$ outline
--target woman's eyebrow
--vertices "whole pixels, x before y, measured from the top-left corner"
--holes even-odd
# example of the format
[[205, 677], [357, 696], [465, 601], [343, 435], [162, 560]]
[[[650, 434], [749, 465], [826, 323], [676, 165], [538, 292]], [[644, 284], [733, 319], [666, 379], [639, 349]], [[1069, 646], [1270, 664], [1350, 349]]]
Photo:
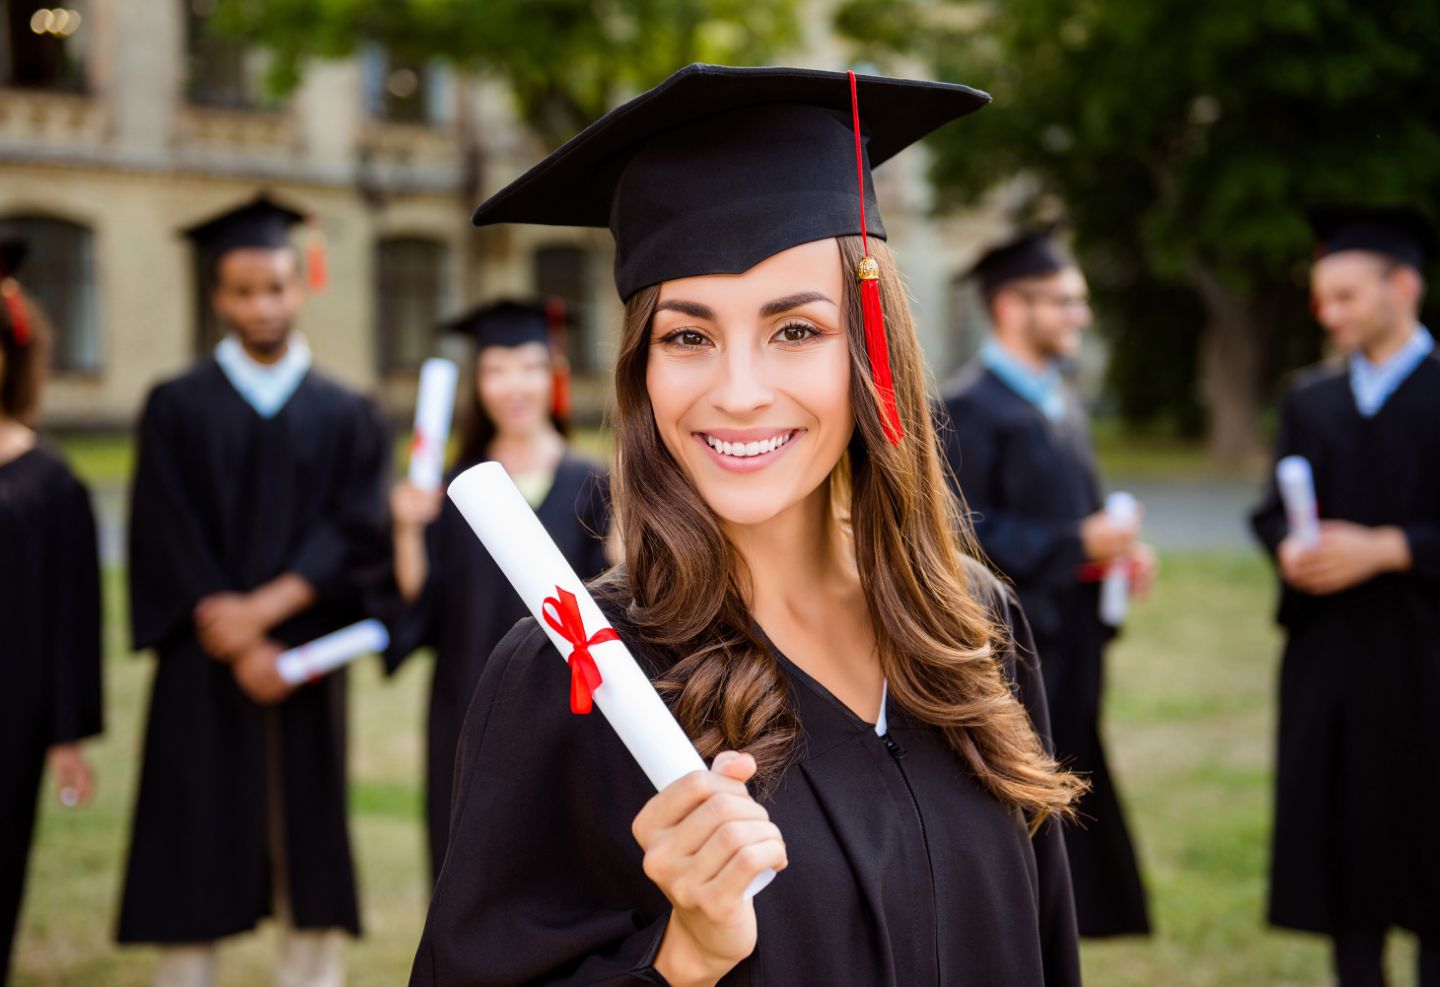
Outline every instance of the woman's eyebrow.
[[812, 302], [824, 302], [834, 305], [835, 303], [827, 296], [820, 292], [813, 291], [794, 294], [768, 302], [760, 308], [760, 317], [770, 317], [799, 307]]
[[715, 317], [714, 311], [706, 305], [696, 302], [672, 299], [660, 301], [656, 306], [656, 311], [671, 310], [694, 317], [713, 321]]

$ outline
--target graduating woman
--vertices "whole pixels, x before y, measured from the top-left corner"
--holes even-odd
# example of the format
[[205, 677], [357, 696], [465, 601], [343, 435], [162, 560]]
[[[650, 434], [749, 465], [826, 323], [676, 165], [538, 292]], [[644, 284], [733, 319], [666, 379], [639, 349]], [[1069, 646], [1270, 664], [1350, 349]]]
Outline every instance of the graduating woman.
[[[568, 408], [562, 358], [550, 350], [563, 328], [565, 311], [555, 302], [544, 305], [503, 300], [467, 314], [447, 327], [475, 339], [474, 382], [455, 473], [488, 459], [502, 462], [576, 572], [586, 579], [605, 570], [604, 540], [608, 522], [605, 475], [601, 467], [575, 455], [566, 442]], [[424, 491], [407, 482], [397, 486], [392, 495], [396, 587], [411, 605], [398, 622], [387, 657], [393, 669], [418, 647], [433, 646], [436, 660], [429, 705], [427, 736], [426, 812], [433, 877], [439, 875], [449, 827], [455, 751], [465, 713], [487, 657], [512, 626], [528, 611], [442, 491]]]
[[[608, 223], [616, 236], [618, 289], [627, 306], [617, 370], [616, 518], [627, 561], [596, 586], [602, 605], [712, 769], [690, 774], [656, 794], [602, 718], [569, 713], [570, 676], [537, 624], [523, 621], [494, 651], [475, 693], [460, 744], [451, 843], [418, 952], [411, 984], [938, 984], [1071, 985], [1079, 982], [1074, 912], [1059, 822], [1084, 787], [1047, 753], [1044, 694], [1023, 618], [1010, 596], [969, 557], [970, 537], [943, 480], [921, 355], [899, 274], [884, 244], [869, 168], [988, 99], [963, 86], [866, 77], [853, 84], [844, 74], [794, 69], [693, 66], [608, 115], [481, 207], [476, 222]], [[753, 899], [746, 889], [767, 868], [782, 872]]]
[[89, 802], [93, 776], [76, 742], [101, 731], [101, 599], [95, 523], [87, 490], [66, 465], [27, 425], [36, 413], [45, 366], [48, 333], [39, 314], [13, 278], [23, 252], [17, 243], [0, 244], [0, 561], [0, 666], [7, 684], [0, 692], [0, 985], [6, 983], [23, 890], [41, 777], [48, 762], [62, 803], [71, 807]]

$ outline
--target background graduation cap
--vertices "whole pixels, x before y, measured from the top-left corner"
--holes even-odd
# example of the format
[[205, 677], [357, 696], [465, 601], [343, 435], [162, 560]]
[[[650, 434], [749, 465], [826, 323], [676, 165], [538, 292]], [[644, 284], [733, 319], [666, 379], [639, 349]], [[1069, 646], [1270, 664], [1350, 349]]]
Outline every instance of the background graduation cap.
[[8, 328], [16, 346], [26, 346], [32, 337], [24, 299], [16, 278], [28, 252], [28, 247], [23, 241], [13, 238], [0, 241], [0, 298], [8, 314]]
[[567, 422], [571, 409], [569, 372], [565, 352], [565, 332], [574, 323], [570, 310], [560, 298], [551, 297], [537, 300], [504, 299], [478, 307], [442, 324], [442, 331], [463, 335], [474, 341], [477, 353], [487, 347], [495, 346], [514, 347], [534, 342], [548, 346], [552, 361], [552, 409], [556, 418]]
[[[865, 234], [885, 238], [870, 170], [941, 126], [986, 105], [990, 96], [966, 86], [791, 68], [743, 68], [696, 64], [682, 69], [658, 86], [610, 112], [480, 206], [472, 219], [477, 226], [508, 222], [610, 228], [616, 240], [615, 284], [623, 301], [645, 287], [689, 276], [741, 273], [783, 250], [815, 240]], [[878, 266], [868, 256], [860, 271], [868, 355], [888, 438], [897, 443], [903, 435], [894, 398], [878, 288]]]
[[262, 192], [252, 201], [188, 228], [182, 231], [195, 245], [207, 269], [213, 272], [226, 252], [238, 249], [284, 249], [292, 246], [291, 229], [295, 224], [306, 223], [308, 229], [305, 246], [305, 263], [308, 286], [313, 291], [323, 291], [328, 281], [327, 261], [323, 233], [318, 224], [309, 220], [307, 215], [283, 205]]
[[1047, 276], [1076, 265], [1074, 258], [1055, 238], [1059, 224], [1050, 224], [1043, 227], [1026, 230], [1004, 242], [987, 250], [973, 266], [970, 276], [976, 279], [985, 297], [989, 299], [1006, 284], [1021, 279]]
[[1305, 213], [1315, 235], [1315, 259], [1352, 249], [1381, 254], [1419, 270], [1440, 251], [1440, 244], [1433, 224], [1423, 211], [1411, 204], [1366, 205], [1362, 204], [1318, 204], [1308, 208]]

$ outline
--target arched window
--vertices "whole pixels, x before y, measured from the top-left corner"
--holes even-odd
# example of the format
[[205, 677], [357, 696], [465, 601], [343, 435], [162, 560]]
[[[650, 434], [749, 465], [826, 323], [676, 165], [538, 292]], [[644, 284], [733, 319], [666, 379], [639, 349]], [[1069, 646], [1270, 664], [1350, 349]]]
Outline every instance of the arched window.
[[567, 339], [566, 354], [574, 371], [582, 373], [594, 372], [598, 369], [599, 359], [593, 314], [588, 304], [591, 297], [589, 255], [584, 249], [571, 245], [552, 245], [539, 248], [533, 258], [535, 287], [538, 294], [561, 298], [577, 317]]
[[378, 240], [376, 262], [376, 335], [378, 347], [378, 365], [381, 375], [412, 372], [432, 353], [438, 319], [445, 300], [449, 259], [447, 247], [440, 242], [414, 237], [391, 237]]
[[94, 268], [92, 232], [86, 227], [54, 218], [33, 215], [0, 218], [0, 238], [19, 238], [27, 244], [27, 256], [21, 275], [21, 283], [39, 301], [55, 331], [51, 355], [52, 368], [58, 373], [93, 374], [101, 371], [103, 360], [97, 309], [98, 296]]

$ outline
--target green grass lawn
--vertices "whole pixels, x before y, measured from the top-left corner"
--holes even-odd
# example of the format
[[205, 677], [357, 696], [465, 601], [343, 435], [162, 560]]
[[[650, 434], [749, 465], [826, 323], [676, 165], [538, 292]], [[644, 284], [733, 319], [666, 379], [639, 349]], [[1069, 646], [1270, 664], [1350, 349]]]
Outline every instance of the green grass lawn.
[[[1127, 635], [1111, 653], [1108, 734], [1114, 766], [1129, 804], [1152, 895], [1158, 935], [1152, 939], [1087, 944], [1083, 955], [1091, 987], [1316, 987], [1327, 983], [1327, 952], [1321, 940], [1269, 931], [1262, 924], [1277, 637], [1270, 624], [1271, 583], [1265, 564], [1252, 557], [1167, 557], [1155, 597], [1135, 610]], [[17, 954], [16, 986], [91, 985], [138, 987], [149, 983], [154, 954], [145, 948], [117, 948], [111, 940], [152, 662], [124, 654], [119, 614], [123, 586], [113, 577], [109, 583], [108, 732], [91, 750], [100, 780], [96, 804], [80, 813], [59, 809], [46, 792]], [[361, 665], [353, 679], [352, 810], [367, 934], [349, 952], [353, 987], [392, 987], [405, 981], [423, 919], [427, 892], [420, 805], [421, 715], [429, 663], [415, 660], [394, 680], [382, 681], [373, 662]], [[265, 928], [225, 944], [221, 981], [228, 986], [268, 983], [273, 937]], [[1409, 985], [1410, 945], [1392, 951], [1398, 986]]]

